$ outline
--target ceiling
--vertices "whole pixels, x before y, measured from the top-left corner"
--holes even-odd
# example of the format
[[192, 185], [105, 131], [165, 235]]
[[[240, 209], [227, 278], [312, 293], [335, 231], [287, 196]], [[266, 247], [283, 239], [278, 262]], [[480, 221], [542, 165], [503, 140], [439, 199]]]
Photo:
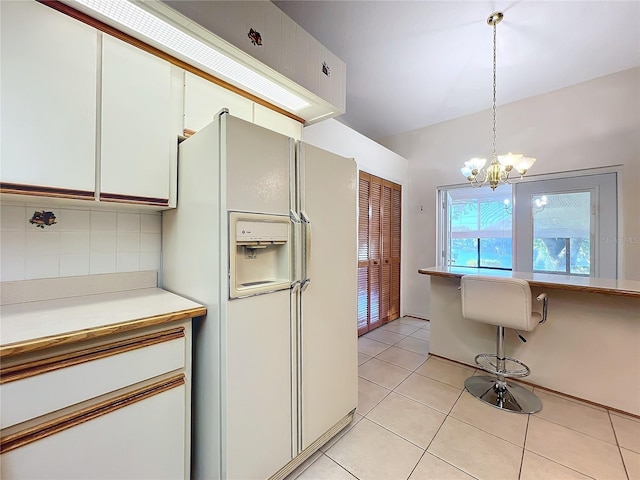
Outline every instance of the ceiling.
[[[446, 0], [274, 0], [275, 4], [297, 23], [347, 64], [346, 112], [338, 120], [374, 140], [416, 129], [490, 108], [492, 99], [492, 29], [485, 21], [493, 11], [503, 11], [504, 18], [497, 28], [497, 101], [499, 105], [548, 92], [640, 65], [640, 0], [509, 0], [468, 0], [464, 1]], [[207, 25], [207, 4], [219, 0], [162, 0], [200, 24]]]
[[497, 26], [497, 101], [498, 105], [551, 91], [640, 65], [640, 1], [482, 1], [383, 1], [277, 0], [276, 5], [347, 64], [347, 110], [338, 120], [374, 140], [491, 108], [492, 95], [492, 29], [486, 23], [487, 17], [496, 10], [504, 12], [504, 20]]

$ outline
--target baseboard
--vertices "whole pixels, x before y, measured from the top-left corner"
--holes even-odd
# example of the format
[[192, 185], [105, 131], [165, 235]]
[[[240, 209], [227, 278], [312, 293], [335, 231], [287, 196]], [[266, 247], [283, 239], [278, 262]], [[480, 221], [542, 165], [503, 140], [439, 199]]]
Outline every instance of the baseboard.
[[[633, 414], [622, 410], [598, 403], [572, 395], [520, 379], [509, 378], [508, 380], [513, 382], [520, 383], [551, 393], [575, 400], [583, 403], [601, 408], [635, 418], [640, 420], [640, 415]], [[429, 356], [441, 359], [467, 367], [478, 368], [476, 365], [469, 364], [455, 360], [439, 355], [429, 353]]]

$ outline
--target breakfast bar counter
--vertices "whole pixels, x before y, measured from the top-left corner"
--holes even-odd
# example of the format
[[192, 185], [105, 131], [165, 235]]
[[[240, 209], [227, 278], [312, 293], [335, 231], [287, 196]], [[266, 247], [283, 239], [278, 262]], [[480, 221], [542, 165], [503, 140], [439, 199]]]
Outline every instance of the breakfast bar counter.
[[565, 290], [640, 298], [640, 281], [617, 279], [608, 279], [580, 276], [522, 272], [516, 272], [508, 270], [484, 269], [465, 267], [430, 267], [417, 270], [419, 274], [452, 278], [459, 278], [465, 275], [479, 275], [525, 279], [533, 287], [541, 287]]
[[[477, 353], [495, 353], [495, 327], [464, 319], [461, 312], [460, 279], [463, 275], [483, 275], [521, 278], [529, 282], [533, 298], [544, 291], [549, 297], [548, 320], [533, 331], [523, 334], [527, 342], [520, 342], [516, 331], [505, 331], [505, 353], [526, 363], [531, 369], [531, 375], [524, 380], [529, 383], [638, 416], [640, 415], [640, 282], [632, 280], [606, 279], [561, 275], [518, 272], [459, 267], [430, 267], [419, 269], [419, 273], [430, 276], [429, 315], [431, 322], [430, 350], [433, 354], [472, 366]], [[486, 303], [486, 308], [499, 310], [502, 305]]]

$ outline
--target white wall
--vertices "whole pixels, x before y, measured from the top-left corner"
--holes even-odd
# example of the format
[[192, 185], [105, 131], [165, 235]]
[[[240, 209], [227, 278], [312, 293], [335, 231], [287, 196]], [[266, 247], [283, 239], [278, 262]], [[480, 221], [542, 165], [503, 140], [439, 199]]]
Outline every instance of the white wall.
[[355, 159], [359, 169], [398, 184], [402, 185], [402, 222], [401, 277], [401, 314], [405, 314], [405, 286], [409, 278], [407, 270], [408, 260], [406, 253], [407, 239], [407, 229], [405, 207], [408, 198], [408, 161], [404, 158], [334, 119], [330, 119], [304, 128], [304, 141], [313, 145], [343, 156]]
[[[2, 201], [0, 220], [0, 281], [7, 281], [148, 270], [161, 270], [161, 214], [157, 212], [142, 212], [134, 210], [118, 211], [103, 208], [94, 210], [88, 207], [62, 206], [44, 198], [32, 203]], [[43, 228], [37, 227], [29, 222], [35, 211], [53, 211], [57, 223]]]
[[[620, 189], [622, 209], [619, 213], [622, 229], [618, 244], [622, 257], [620, 278], [640, 280], [640, 68], [635, 68], [498, 107], [497, 145], [499, 153], [509, 151], [523, 152], [538, 159], [530, 174], [544, 174], [615, 165], [622, 165], [623, 171]], [[383, 139], [383, 144], [406, 157], [409, 162], [408, 200], [404, 204], [407, 269], [410, 273], [403, 290], [405, 313], [429, 317], [429, 278], [416, 273], [418, 268], [434, 265], [436, 260], [436, 186], [464, 183], [459, 170], [464, 161], [474, 156], [491, 157], [491, 110], [478, 113]]]
[[330, 119], [304, 128], [303, 137], [304, 141], [339, 155], [355, 159], [359, 169], [404, 186], [407, 182], [407, 176], [408, 160], [334, 119]]

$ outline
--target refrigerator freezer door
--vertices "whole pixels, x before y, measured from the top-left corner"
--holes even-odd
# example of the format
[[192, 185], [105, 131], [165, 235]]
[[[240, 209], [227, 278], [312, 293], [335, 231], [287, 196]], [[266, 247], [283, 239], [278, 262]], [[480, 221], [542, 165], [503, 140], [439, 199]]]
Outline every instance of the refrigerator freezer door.
[[227, 181], [226, 186], [227, 210], [288, 215], [290, 211], [289, 187], [291, 180], [290, 159], [293, 155], [294, 142], [290, 138], [237, 118], [226, 115], [226, 165]]
[[299, 324], [301, 339], [300, 403], [301, 416], [302, 450], [306, 448], [357, 406], [357, 330], [356, 326], [357, 270], [356, 214], [357, 208], [357, 169], [353, 159], [347, 159], [303, 143], [300, 147], [300, 208], [309, 220], [313, 238], [313, 250], [306, 260], [311, 281], [301, 296], [301, 317]]

